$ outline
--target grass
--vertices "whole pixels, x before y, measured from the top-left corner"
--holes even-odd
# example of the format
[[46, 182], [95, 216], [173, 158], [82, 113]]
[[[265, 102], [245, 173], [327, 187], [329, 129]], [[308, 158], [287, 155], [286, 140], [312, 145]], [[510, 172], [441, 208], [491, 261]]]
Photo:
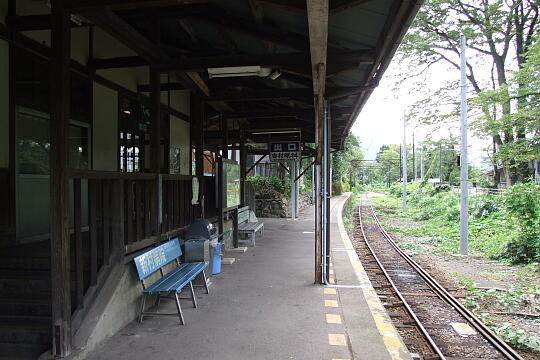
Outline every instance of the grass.
[[[378, 216], [394, 218], [392, 222], [384, 221], [386, 228], [390, 231], [402, 234], [406, 237], [412, 237], [416, 245], [406, 244], [402, 246], [435, 253], [452, 254], [459, 254], [459, 248], [460, 234], [458, 217], [460, 212], [456, 210], [458, 204], [453, 194], [444, 194], [432, 197], [427, 200], [422, 199], [414, 201], [409, 201], [407, 214], [403, 214], [401, 210], [401, 199], [394, 196], [374, 197], [372, 201], [376, 207]], [[516, 230], [499, 210], [480, 217], [470, 216], [469, 227], [469, 251], [471, 255], [480, 257], [495, 258], [502, 252], [508, 239]], [[416, 226], [406, 226], [401, 224], [399, 219], [407, 219], [413, 221]], [[429, 245], [433, 246], [432, 251], [429, 251]]]

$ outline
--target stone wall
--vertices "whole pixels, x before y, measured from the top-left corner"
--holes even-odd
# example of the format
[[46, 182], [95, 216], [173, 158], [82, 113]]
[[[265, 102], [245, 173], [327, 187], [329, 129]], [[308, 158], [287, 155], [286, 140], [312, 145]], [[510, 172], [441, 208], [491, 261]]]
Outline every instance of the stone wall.
[[301, 194], [299, 196], [299, 210], [301, 210], [309, 206], [313, 205], [313, 197], [311, 192], [307, 193]]
[[[286, 198], [276, 199], [272, 199], [256, 198], [255, 201], [256, 208], [255, 213], [257, 217], [278, 218], [289, 218], [291, 215], [290, 206], [290, 200]], [[311, 192], [307, 194], [300, 194], [299, 199], [299, 211], [313, 204]]]
[[278, 218], [285, 218], [290, 217], [290, 209], [289, 200], [285, 198], [279, 199], [260, 199], [256, 198], [255, 201], [256, 208], [255, 213], [257, 217]]

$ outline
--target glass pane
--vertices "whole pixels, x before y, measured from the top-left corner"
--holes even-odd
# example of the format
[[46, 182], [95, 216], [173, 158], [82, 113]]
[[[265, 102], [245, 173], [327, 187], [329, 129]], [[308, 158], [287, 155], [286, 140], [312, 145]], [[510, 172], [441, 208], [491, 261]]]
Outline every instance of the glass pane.
[[19, 110], [17, 114], [17, 153], [19, 173], [24, 174], [37, 174], [46, 175], [50, 173], [49, 165], [50, 151], [49, 120], [47, 116], [38, 112], [22, 111]]
[[89, 160], [88, 156], [89, 152], [89, 129], [86, 127], [71, 124], [69, 128], [69, 164], [70, 168], [86, 170], [89, 169]]

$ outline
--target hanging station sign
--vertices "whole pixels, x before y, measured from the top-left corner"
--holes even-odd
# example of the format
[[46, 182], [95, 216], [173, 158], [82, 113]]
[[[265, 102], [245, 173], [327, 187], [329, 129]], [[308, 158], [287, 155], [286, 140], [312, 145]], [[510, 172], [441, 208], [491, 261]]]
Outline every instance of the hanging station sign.
[[293, 160], [299, 160], [301, 156], [301, 151], [300, 142], [271, 142], [268, 147], [270, 155], [270, 161], [273, 162]]

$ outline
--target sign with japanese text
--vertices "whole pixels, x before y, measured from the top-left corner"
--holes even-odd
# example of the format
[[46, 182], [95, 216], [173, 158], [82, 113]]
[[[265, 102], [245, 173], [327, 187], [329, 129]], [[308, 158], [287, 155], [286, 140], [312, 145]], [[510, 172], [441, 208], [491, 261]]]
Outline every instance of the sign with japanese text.
[[273, 142], [269, 144], [270, 161], [275, 162], [293, 160], [291, 161], [299, 160], [301, 155], [300, 142]]

